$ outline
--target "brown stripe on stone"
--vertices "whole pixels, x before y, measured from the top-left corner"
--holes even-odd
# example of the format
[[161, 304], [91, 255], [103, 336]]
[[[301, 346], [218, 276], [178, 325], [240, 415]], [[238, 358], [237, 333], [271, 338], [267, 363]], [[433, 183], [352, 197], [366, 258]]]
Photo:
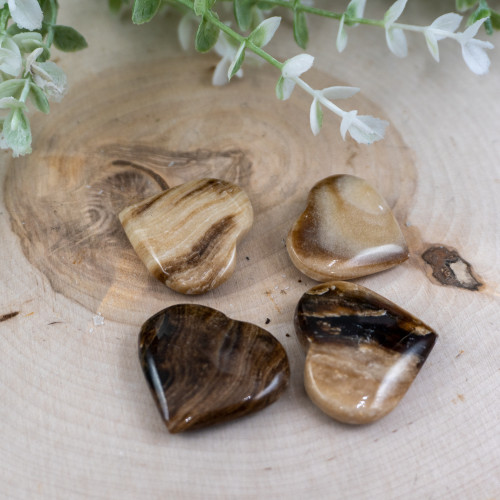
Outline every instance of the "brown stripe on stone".
[[220, 245], [222, 240], [235, 225], [233, 216], [227, 216], [209, 228], [204, 234], [194, 245], [190, 251], [184, 255], [177, 258], [173, 261], [165, 261], [161, 262], [162, 272], [158, 269], [157, 279], [164, 280], [167, 275], [169, 279], [175, 279], [175, 275], [184, 272], [189, 269], [199, 265], [201, 261], [207, 259], [209, 255], [215, 252]]
[[129, 212], [126, 214], [129, 219], [137, 217], [145, 213], [149, 209], [160, 199], [164, 196], [165, 192], [161, 192], [151, 198], [146, 202], [141, 203], [136, 206], [131, 208]]
[[175, 202], [175, 206], [185, 201], [190, 198], [203, 193], [207, 191], [211, 191], [215, 193], [218, 193], [228, 188], [229, 184], [219, 180], [215, 179], [207, 179], [204, 183], [192, 190], [191, 190], [185, 194]]
[[241, 188], [226, 181], [214, 179], [199, 179], [177, 186], [123, 210], [119, 216], [125, 231], [136, 252], [154, 276], [171, 288], [181, 293], [194, 294], [206, 292], [227, 280], [234, 270], [236, 245], [250, 228], [253, 220], [253, 210], [247, 195]]
[[331, 282], [313, 288], [302, 296], [298, 304], [295, 317], [295, 326], [298, 338], [307, 352], [304, 374], [304, 382], [307, 393], [313, 402], [328, 415], [343, 422], [357, 424], [373, 422], [390, 412], [405, 394], [425, 361], [438, 335], [422, 322], [387, 299], [359, 285], [347, 282]]

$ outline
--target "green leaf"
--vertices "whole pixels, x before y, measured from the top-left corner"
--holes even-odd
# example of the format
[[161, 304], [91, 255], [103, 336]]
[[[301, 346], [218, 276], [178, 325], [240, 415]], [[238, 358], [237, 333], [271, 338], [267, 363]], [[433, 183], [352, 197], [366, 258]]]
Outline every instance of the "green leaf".
[[491, 20], [492, 28], [495, 30], [500, 30], [500, 13], [493, 11], [492, 10], [490, 20]]
[[309, 37], [306, 19], [305, 13], [300, 11], [294, 11], [293, 27], [294, 37], [296, 42], [302, 49], [306, 49]]
[[77, 31], [73, 28], [68, 26], [57, 25], [53, 27], [54, 31], [54, 45], [60, 50], [67, 52], [73, 52], [84, 49], [88, 46], [86, 41], [84, 37]]
[[193, 8], [194, 12], [197, 16], [201, 16], [204, 15], [207, 9], [207, 4], [206, 0], [194, 0], [193, 4]]
[[161, 4], [161, 0], [135, 0], [133, 5], [132, 20], [134, 24], [142, 24], [150, 21], [156, 14]]
[[284, 80], [283, 76], [281, 76], [278, 81], [275, 89], [277, 98], [281, 100], [285, 99], [284, 98], [284, 88], [283, 90], [284, 84]]
[[10, 112], [3, 125], [3, 134], [5, 142], [13, 151], [13, 156], [15, 157], [26, 154], [31, 152], [31, 144], [32, 138], [29, 120], [21, 109], [15, 109]]
[[122, 0], [108, 0], [108, 2], [109, 8], [112, 12], [117, 13], [119, 12], [122, 6]]
[[280, 17], [275, 16], [264, 20], [252, 31], [248, 37], [248, 40], [258, 47], [263, 47], [268, 44], [273, 37], [279, 26], [281, 21]]
[[256, 4], [257, 8], [261, 10], [271, 10], [275, 8], [277, 6], [271, 2], [268, 2], [264, 0], [262, 1], [258, 1]]
[[29, 95], [34, 105], [41, 111], [46, 114], [49, 113], [50, 108], [48, 100], [45, 94], [42, 89], [33, 83], [30, 83], [30, 93]]
[[53, 2], [49, 0], [39, 0], [40, 6], [42, 10], [44, 22], [51, 24], [53, 19], [57, 17], [58, 2]]
[[9, 97], [14, 97], [18, 98], [25, 84], [25, 79], [11, 79], [0, 83], [0, 98]]
[[201, 22], [199, 26], [196, 34], [195, 43], [195, 47], [197, 51], [202, 52], [207, 52], [214, 46], [217, 41], [219, 34], [219, 28], [204, 17]]
[[234, 0], [234, 15], [238, 25], [241, 30], [245, 31], [249, 29], [251, 25], [253, 16], [252, 12], [253, 0]]
[[460, 12], [462, 12], [468, 10], [474, 6], [477, 2], [477, 0], [456, 0], [456, 9]]
[[236, 54], [234, 59], [231, 64], [228, 70], [228, 80], [232, 80], [231, 79], [239, 70], [244, 60], [245, 54], [246, 43], [247, 42], [243, 41], [240, 46]]
[[26, 32], [22, 33], [19, 33], [13, 36], [13, 39], [22, 52], [31, 52], [36, 49], [41, 47], [45, 49], [43, 42], [41, 34], [37, 32]]

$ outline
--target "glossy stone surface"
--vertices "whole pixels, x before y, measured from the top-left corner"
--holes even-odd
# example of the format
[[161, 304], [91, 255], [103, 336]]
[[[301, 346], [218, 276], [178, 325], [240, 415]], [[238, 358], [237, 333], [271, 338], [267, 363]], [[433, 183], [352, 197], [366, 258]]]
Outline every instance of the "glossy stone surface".
[[413, 316], [385, 298], [360, 285], [346, 282], [331, 282], [316, 286], [303, 295], [298, 304], [295, 316], [295, 328], [300, 341], [307, 351], [304, 374], [304, 382], [307, 393], [313, 402], [328, 415], [342, 422], [353, 424], [362, 424], [375, 421], [389, 413], [398, 403], [407, 391], [433, 347], [437, 334], [429, 327]]
[[249, 198], [241, 188], [229, 182], [216, 179], [202, 179], [189, 182], [165, 191], [124, 209], [118, 216], [131, 243], [139, 257], [154, 276], [175, 291], [186, 294], [198, 294], [206, 292], [222, 284], [232, 275], [235, 265], [236, 245], [251, 227], [253, 220], [253, 211]]
[[255, 325], [230, 319], [222, 313], [209, 307], [190, 304], [182, 304], [172, 306], [156, 314], [143, 324], [139, 337], [139, 356], [143, 371], [161, 415], [171, 433], [199, 428], [237, 418], [262, 409], [275, 401], [287, 387], [289, 379], [289, 362], [284, 348], [269, 332]]
[[318, 281], [340, 280], [351, 279], [375, 273], [399, 264], [408, 258], [408, 249], [400, 228], [388, 205], [381, 195], [363, 179], [349, 175], [335, 175], [318, 182], [310, 191], [306, 209], [297, 220], [290, 231], [287, 240], [287, 249], [292, 262], [301, 272]]

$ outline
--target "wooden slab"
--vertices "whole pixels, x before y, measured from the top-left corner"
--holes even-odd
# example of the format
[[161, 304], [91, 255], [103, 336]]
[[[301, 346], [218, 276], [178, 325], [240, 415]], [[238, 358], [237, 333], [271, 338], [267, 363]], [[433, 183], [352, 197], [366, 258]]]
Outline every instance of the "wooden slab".
[[[325, 129], [315, 139], [308, 129], [309, 97], [297, 90], [286, 104], [275, 99], [274, 86], [278, 76], [272, 69], [245, 67], [246, 78], [221, 89], [209, 85], [216, 57], [179, 57], [175, 42], [176, 19], [156, 21], [146, 28], [133, 27], [108, 15], [106, 6], [70, 0], [63, 7], [61, 22], [78, 27], [89, 39], [90, 49], [76, 56], [60, 56], [72, 84], [68, 97], [47, 116], [33, 115], [34, 154], [14, 161], [3, 154], [0, 165], [3, 199], [0, 208], [1, 264], [0, 338], [1, 422], [0, 485], [7, 498], [415, 498], [494, 498], [500, 494], [498, 365], [496, 351], [500, 314], [498, 289], [500, 188], [498, 121], [500, 64], [494, 51], [491, 75], [480, 78], [468, 72], [456, 45], [443, 43], [440, 66], [426, 53], [423, 40], [410, 37], [410, 58], [397, 62], [386, 50], [382, 31], [368, 28], [350, 36], [346, 55], [335, 54], [332, 24], [310, 21], [316, 33], [310, 49], [326, 72], [310, 71], [307, 80], [319, 87], [340, 83], [363, 86], [363, 92], [344, 105], [391, 121], [386, 141], [367, 147], [340, 139], [337, 119], [325, 114]], [[301, 384], [304, 357], [293, 330], [293, 311], [302, 293], [315, 283], [291, 266], [283, 241], [315, 181], [338, 172], [364, 176], [385, 195], [408, 239], [411, 256], [401, 267], [358, 281], [415, 314], [441, 334], [434, 351], [401, 404], [386, 418], [368, 427], [349, 427], [333, 422], [310, 403]], [[277, 403], [255, 416], [188, 435], [168, 435], [143, 379], [137, 355], [139, 326], [156, 311], [181, 301], [219, 308], [227, 315], [265, 327], [282, 342], [290, 358], [292, 377], [289, 390]], [[125, 206], [173, 185], [202, 176], [215, 176], [235, 182], [247, 190], [255, 210], [255, 224], [239, 248], [235, 274], [226, 284], [206, 295], [191, 298], [176, 294], [148, 275], [123, 233], [116, 214]], [[284, 58], [297, 53], [285, 27], [272, 50]], [[421, 15], [423, 23], [443, 13], [432, 7]], [[93, 323], [98, 312], [105, 319], [102, 326]], [[374, 2], [374, 12], [383, 10], [383, 2]]]

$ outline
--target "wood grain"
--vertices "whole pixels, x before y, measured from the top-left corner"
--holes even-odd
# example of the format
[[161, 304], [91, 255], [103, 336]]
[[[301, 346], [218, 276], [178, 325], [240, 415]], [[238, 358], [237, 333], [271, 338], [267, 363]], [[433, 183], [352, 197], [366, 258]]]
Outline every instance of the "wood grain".
[[[106, 2], [61, 2], [61, 24], [74, 26], [86, 35], [90, 49], [76, 54], [57, 54], [71, 84], [68, 96], [47, 115], [31, 114], [35, 142], [33, 156], [12, 161], [4, 152], [0, 159], [0, 293], [0, 357], [0, 496], [11, 499], [168, 498], [185, 499], [324, 498], [380, 500], [406, 498], [491, 499], [500, 497], [500, 462], [498, 454], [499, 375], [497, 326], [500, 322], [500, 195], [498, 122], [499, 34], [494, 35], [491, 74], [479, 78], [466, 69], [457, 43], [440, 41], [440, 64], [431, 59], [419, 34], [409, 34], [409, 57], [398, 61], [387, 50], [383, 30], [369, 27], [349, 28], [349, 43], [342, 55], [334, 51], [336, 24], [308, 17], [311, 39], [307, 51], [316, 55], [315, 66], [325, 72], [307, 72], [307, 80], [320, 88], [340, 82], [361, 87], [361, 94], [341, 105], [391, 121], [387, 140], [370, 148], [339, 139], [338, 121], [325, 112], [324, 130], [315, 139], [307, 128], [310, 99], [298, 90], [284, 104], [273, 97], [278, 73], [244, 64], [245, 77], [220, 90], [209, 85], [216, 57], [179, 58], [176, 15], [139, 28], [108, 14]], [[286, 347], [291, 369], [290, 387], [280, 400], [255, 416], [188, 436], [167, 434], [144, 383], [135, 342], [143, 321], [182, 298], [148, 275], [128, 244], [115, 215], [129, 203], [190, 179], [209, 176], [226, 179], [247, 189], [255, 210], [255, 225], [242, 243], [233, 278], [211, 293], [191, 301], [216, 308], [233, 318], [264, 326]], [[432, 354], [402, 402], [392, 413], [370, 426], [354, 429], [333, 422], [310, 402], [303, 388], [304, 356], [292, 329], [293, 311], [301, 295], [314, 284], [292, 267], [282, 240], [304, 207], [308, 190], [321, 178], [345, 172], [368, 179], [390, 203], [409, 243], [410, 259], [398, 267], [358, 281], [432, 325], [441, 334]], [[444, 247], [457, 253], [483, 285], [475, 292], [440, 282], [422, 256], [429, 247]], [[452, 7], [439, 2], [408, 2], [407, 19], [425, 26]], [[293, 43], [290, 24], [285, 19], [269, 49], [282, 60], [301, 52]], [[382, 17], [388, 3], [376, 0], [366, 5], [369, 15]], [[104, 325], [94, 325], [93, 316], [101, 312]], [[343, 11], [346, 2], [327, 2]]]
[[[348, 172], [367, 177], [374, 181], [402, 222], [411, 203], [417, 180], [410, 152], [393, 126], [385, 141], [369, 147], [343, 142], [338, 134], [316, 138], [309, 133], [303, 111], [310, 101], [304, 93], [291, 103], [280, 104], [272, 92], [275, 76], [271, 71], [257, 71], [236, 85], [221, 89], [207, 85], [207, 63], [205, 57], [183, 58], [118, 69], [79, 85], [74, 91], [75, 99], [54, 111], [47, 117], [34, 145], [34, 155], [19, 160], [9, 169], [5, 185], [6, 205], [26, 256], [49, 280], [53, 289], [92, 310], [98, 309], [110, 292], [114, 300], [102, 312], [107, 317], [123, 321], [128, 320], [129, 310], [141, 310], [145, 304], [155, 301], [161, 306], [166, 294], [139, 262], [121, 227], [118, 215], [125, 207], [180, 183], [204, 177], [215, 177], [237, 184], [247, 192], [254, 208], [254, 226], [247, 237], [253, 247], [267, 251], [270, 234], [280, 243], [303, 207], [310, 188], [327, 174]], [[361, 95], [351, 104], [375, 115], [382, 115], [382, 111]], [[184, 76], [188, 71], [199, 77], [187, 83]], [[245, 264], [241, 255], [235, 266], [241, 271]], [[327, 78], [317, 72], [312, 75], [318, 82]], [[164, 64], [173, 69], [166, 74]], [[232, 293], [222, 287], [220, 293]], [[118, 89], [115, 81], [123, 82]]]

